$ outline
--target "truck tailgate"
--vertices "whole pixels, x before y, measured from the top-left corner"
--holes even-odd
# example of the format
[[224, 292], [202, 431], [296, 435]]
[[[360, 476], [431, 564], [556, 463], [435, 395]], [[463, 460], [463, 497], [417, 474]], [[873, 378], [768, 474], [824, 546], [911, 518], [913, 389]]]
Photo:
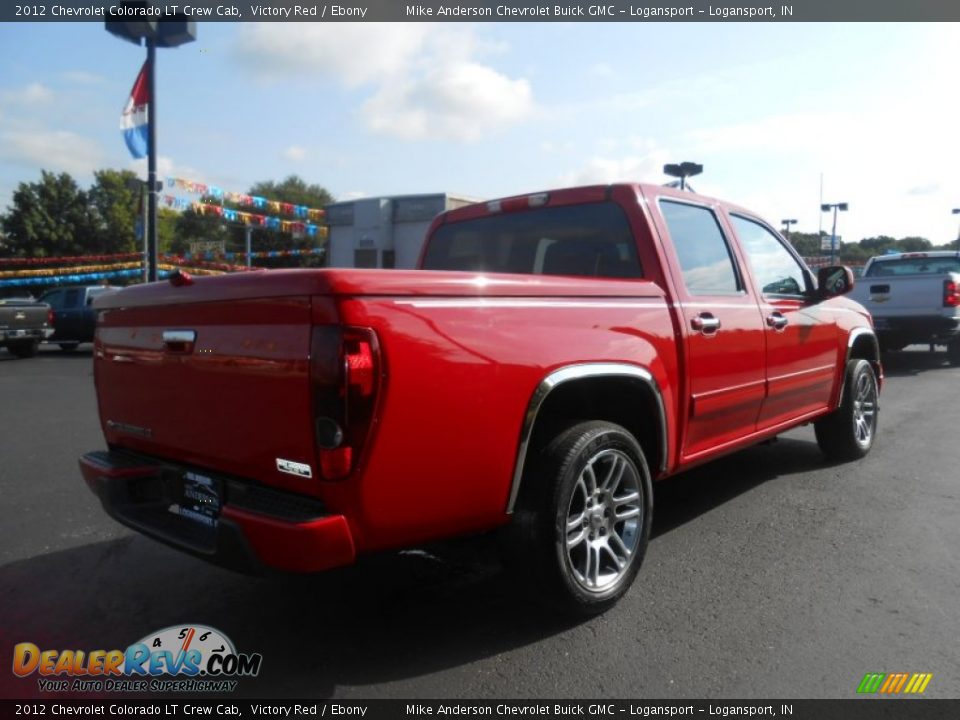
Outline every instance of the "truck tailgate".
[[0, 331], [6, 331], [13, 335], [18, 331], [44, 327], [47, 322], [49, 307], [45, 304], [39, 304], [31, 302], [22, 302], [14, 300], [0, 300]]
[[251, 478], [298, 492], [310, 492], [314, 484], [278, 470], [278, 459], [311, 467], [315, 464], [309, 388], [309, 362], [312, 303], [309, 295], [278, 296], [276, 287], [260, 287], [265, 297], [246, 299], [231, 297], [231, 283], [220, 283], [222, 293], [186, 288], [175, 304], [160, 295], [171, 290], [149, 288], [124, 290], [108, 301], [99, 301], [94, 364], [102, 429], [111, 448], [124, 448], [222, 473]]
[[952, 277], [960, 282], [960, 275], [927, 275], [891, 276], [878, 276], [861, 278], [855, 287], [851, 297], [862, 304], [876, 318], [914, 317], [928, 315], [938, 315], [944, 313], [944, 281]]

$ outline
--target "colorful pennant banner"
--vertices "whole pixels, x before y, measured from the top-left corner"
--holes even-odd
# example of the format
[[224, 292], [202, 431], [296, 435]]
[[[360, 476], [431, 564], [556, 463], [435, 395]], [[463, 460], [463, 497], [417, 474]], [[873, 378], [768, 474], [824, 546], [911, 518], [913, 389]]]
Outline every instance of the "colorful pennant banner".
[[166, 182], [166, 188], [175, 188], [191, 194], [197, 194], [231, 202], [242, 205], [270, 211], [270, 212], [315, 221], [322, 221], [325, 216], [325, 210], [271, 200], [263, 197], [225, 191], [218, 187], [181, 178], [167, 177]]
[[195, 202], [190, 205], [196, 213], [203, 215], [211, 215], [222, 217], [226, 220], [251, 225], [259, 226], [278, 231], [323, 238], [328, 235], [328, 227], [314, 224], [282, 219], [277, 217], [267, 216], [235, 210], [208, 203]]
[[65, 272], [76, 273], [86, 273], [107, 271], [117, 269], [126, 269], [140, 267], [141, 263], [137, 261], [135, 262], [129, 262], [109, 264], [87, 265], [68, 267], [61, 267], [23, 270], [10, 270], [0, 271], [0, 278], [23, 277], [41, 277], [59, 275]]
[[142, 258], [142, 253], [123, 253], [119, 254], [93, 255], [48, 257], [26, 257], [0, 258], [0, 266], [7, 266], [65, 264], [97, 262], [134, 260]]

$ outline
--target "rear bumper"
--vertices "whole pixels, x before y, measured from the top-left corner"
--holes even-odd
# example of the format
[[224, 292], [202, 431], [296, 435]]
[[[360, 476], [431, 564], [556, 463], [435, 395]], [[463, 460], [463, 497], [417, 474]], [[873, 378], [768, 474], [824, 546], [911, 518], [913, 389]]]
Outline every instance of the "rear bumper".
[[890, 345], [936, 342], [948, 342], [960, 336], [960, 316], [931, 316], [879, 317], [875, 315], [873, 319], [876, 333], [881, 342]]
[[356, 554], [348, 524], [342, 515], [327, 514], [319, 501], [302, 496], [281, 492], [243, 480], [218, 476], [214, 478], [219, 489], [220, 507], [214, 517], [201, 516], [202, 522], [172, 511], [177, 507], [178, 486], [188, 468], [137, 455], [110, 451], [99, 451], [84, 455], [79, 462], [82, 475], [109, 515], [123, 524], [143, 534], [201, 558], [239, 571], [257, 573], [270, 569], [299, 573], [316, 572], [353, 563]]
[[0, 343], [7, 342], [27, 341], [36, 340], [44, 340], [52, 334], [53, 330], [48, 328], [28, 328], [24, 329], [0, 329]]

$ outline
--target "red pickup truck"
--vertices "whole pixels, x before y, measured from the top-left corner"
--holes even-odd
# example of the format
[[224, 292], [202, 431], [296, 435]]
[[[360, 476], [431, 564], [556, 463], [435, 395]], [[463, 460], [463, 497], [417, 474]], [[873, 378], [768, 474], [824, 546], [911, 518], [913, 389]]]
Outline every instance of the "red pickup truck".
[[109, 450], [86, 454], [80, 461], [83, 477], [114, 519], [175, 547], [234, 568], [313, 572], [351, 563], [360, 554], [500, 528], [516, 560], [544, 595], [582, 614], [603, 611], [627, 591], [644, 557], [652, 519], [652, 482], [811, 421], [823, 452], [838, 460], [865, 456], [874, 441], [882, 374], [878, 347], [868, 312], [842, 295], [853, 287], [853, 275], [844, 267], [823, 268], [816, 278], [771, 226], [747, 210], [691, 193], [651, 185], [619, 184], [559, 190], [480, 203], [441, 214], [432, 224], [417, 271], [332, 269], [277, 271], [139, 285], [99, 298], [94, 367], [101, 423]]

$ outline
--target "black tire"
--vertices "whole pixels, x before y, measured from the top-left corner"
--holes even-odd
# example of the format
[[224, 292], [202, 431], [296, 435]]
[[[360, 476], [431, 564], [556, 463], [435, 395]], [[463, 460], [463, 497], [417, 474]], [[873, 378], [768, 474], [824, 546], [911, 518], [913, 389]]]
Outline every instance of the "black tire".
[[840, 408], [814, 424], [816, 437], [819, 447], [830, 460], [847, 461], [862, 458], [868, 454], [876, 437], [879, 409], [879, 392], [876, 376], [872, 366], [867, 360], [857, 359], [848, 362]]
[[947, 347], [947, 354], [949, 363], [954, 366], [960, 366], [960, 340], [953, 340]]
[[30, 340], [26, 341], [8, 342], [7, 348], [11, 353], [20, 358], [26, 358], [33, 357], [38, 352], [39, 344], [39, 340]]
[[77, 349], [79, 342], [60, 342], [59, 345], [60, 349], [65, 352], [71, 352]]
[[628, 591], [642, 563], [649, 539], [652, 515], [652, 490], [650, 474], [642, 449], [632, 435], [621, 426], [600, 420], [576, 424], [559, 433], [543, 450], [524, 479], [520, 507], [515, 518], [515, 556], [511, 563], [531, 585], [538, 598], [574, 616], [591, 616], [608, 610]]

